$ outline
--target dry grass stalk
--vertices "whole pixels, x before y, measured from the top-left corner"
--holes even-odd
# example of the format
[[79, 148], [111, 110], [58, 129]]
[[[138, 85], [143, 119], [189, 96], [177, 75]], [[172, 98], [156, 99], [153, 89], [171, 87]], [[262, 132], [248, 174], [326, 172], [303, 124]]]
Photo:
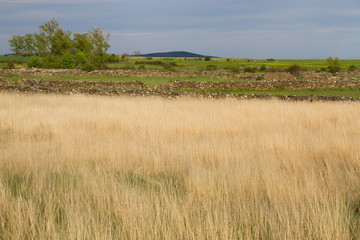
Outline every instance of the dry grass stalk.
[[121, 98], [70, 96], [31, 96], [0, 94], [0, 239], [225, 239], [360, 239], [359, 229], [360, 185], [360, 109], [359, 104], [333, 103], [295, 103], [251, 101], [168, 100], [143, 98]]

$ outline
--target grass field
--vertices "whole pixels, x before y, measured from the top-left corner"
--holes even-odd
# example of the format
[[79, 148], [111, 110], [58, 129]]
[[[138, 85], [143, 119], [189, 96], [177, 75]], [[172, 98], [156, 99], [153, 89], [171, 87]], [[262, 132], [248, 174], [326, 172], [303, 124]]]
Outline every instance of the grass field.
[[[136, 68], [141, 65], [135, 65], [136, 61], [146, 61], [148, 62], [161, 61], [168, 64], [171, 63], [175, 63], [178, 65], [176, 67], [172, 67], [176, 70], [196, 70], [199, 68], [204, 68], [209, 65], [214, 65], [221, 68], [235, 68], [245, 66], [258, 66], [265, 65], [268, 67], [288, 67], [294, 64], [296, 64], [304, 68], [326, 68], [326, 59], [276, 59], [272, 62], [270, 62], [265, 59], [247, 59], [231, 58], [227, 62], [225, 58], [212, 61], [207, 61], [189, 58], [185, 60], [184, 58], [154, 58], [150, 59], [142, 57], [128, 57], [125, 62], [109, 64], [109, 67], [114, 68], [122, 68], [130, 65]], [[0, 56], [0, 67], [6, 67], [6, 62], [15, 62], [24, 64], [30, 61], [32, 57], [14, 56]], [[360, 59], [340, 59], [343, 69], [345, 69], [352, 65], [357, 66], [355, 67], [360, 68]], [[163, 69], [163, 66], [147, 64], [144, 66], [148, 69]]]
[[[196, 76], [174, 77], [127, 77], [105, 76], [70, 76], [72, 75], [64, 76], [47, 76], [29, 75], [11, 74], [9, 75], [0, 75], [0, 77], [4, 77], [9, 81], [18, 81], [24, 79], [37, 79], [48, 80], [71, 81], [77, 80], [86, 81], [102, 81], [123, 82], [136, 81], [140, 81], [149, 86], [161, 84], [166, 84], [173, 81], [178, 80], [202, 81], [221, 82], [230, 80], [227, 78], [211, 78], [204, 76]], [[237, 80], [240, 81], [247, 81], [245, 80]], [[235, 79], [230, 79], [233, 80]]]
[[360, 203], [360, 120], [360, 108], [358, 103], [289, 103], [273, 101], [220, 101], [185, 99], [172, 101], [153, 98], [143, 98], [25, 95], [0, 94], [0, 239], [360, 239], [359, 215]]

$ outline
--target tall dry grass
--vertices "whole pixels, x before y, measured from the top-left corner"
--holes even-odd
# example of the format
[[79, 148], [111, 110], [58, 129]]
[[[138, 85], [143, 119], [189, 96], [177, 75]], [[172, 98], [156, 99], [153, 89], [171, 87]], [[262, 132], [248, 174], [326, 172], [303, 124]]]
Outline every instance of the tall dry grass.
[[256, 101], [166, 100], [146, 98], [123, 98], [72, 96], [31, 96], [0, 94], [0, 239], [359, 239], [360, 175], [360, 105], [343, 103], [289, 103], [273, 101]]

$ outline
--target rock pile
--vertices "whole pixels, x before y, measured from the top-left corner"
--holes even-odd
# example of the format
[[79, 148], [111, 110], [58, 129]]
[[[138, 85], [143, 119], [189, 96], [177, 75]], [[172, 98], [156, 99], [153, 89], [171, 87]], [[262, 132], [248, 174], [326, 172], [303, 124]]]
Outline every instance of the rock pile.
[[[287, 101], [360, 101], [360, 98], [352, 97], [313, 96], [296, 96], [292, 95], [286, 96], [282, 95], [254, 94], [249, 95], [232, 93], [223, 93], [185, 92], [181, 92], [156, 88], [150, 88], [139, 82], [93, 82], [71, 81], [53, 81], [31, 80], [24, 80], [16, 82], [11, 82], [7, 81], [3, 78], [0, 78], [0, 91], [9, 92], [32, 93], [65, 94], [78, 93], [95, 95], [134, 96], [154, 96], [172, 99], [187, 97], [198, 98], [223, 99], [275, 99]], [[220, 83], [224, 85], [229, 83]], [[180, 84], [178, 82], [172, 84]]]
[[33, 69], [0, 69], [0, 75], [4, 75], [17, 74], [27, 76], [104, 76], [127, 77], [180, 77], [203, 76], [213, 78], [228, 78], [234, 80], [251, 80], [280, 81], [285, 81], [296, 80], [296, 77], [311, 81], [327, 81], [342, 80], [340, 81], [356, 80], [360, 75], [359, 71], [349, 72], [342, 72], [334, 74], [323, 72], [305, 71], [300, 73], [296, 76], [287, 72], [268, 72], [246, 73], [233, 73], [225, 70], [215, 71], [177, 71], [173, 72], [165, 70], [136, 69], [128, 70], [120, 69], [122, 70], [99, 70], [88, 72], [76, 69]]
[[[325, 81], [303, 80], [302, 81], [296, 80], [283, 81], [279, 80], [262, 80], [260, 81], [240, 81], [218, 82], [206, 82], [184, 81], [174, 81], [163, 87], [167, 89], [184, 89], [221, 90], [258, 90], [281, 89], [287, 90], [306, 89], [323, 89], [346, 88], [360, 88], [360, 80], [333, 80]], [[161, 85], [156, 87], [161, 88]]]

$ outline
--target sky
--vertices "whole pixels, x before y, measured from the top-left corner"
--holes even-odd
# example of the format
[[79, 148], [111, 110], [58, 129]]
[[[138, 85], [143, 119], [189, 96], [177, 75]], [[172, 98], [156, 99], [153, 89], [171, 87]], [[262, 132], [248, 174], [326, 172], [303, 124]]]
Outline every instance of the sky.
[[8, 41], [14, 35], [39, 32], [38, 27], [54, 17], [65, 30], [69, 30], [73, 33], [85, 33], [97, 26], [112, 35], [110, 41], [111, 47], [108, 52], [118, 54], [127, 53], [131, 54], [135, 51], [146, 53], [174, 51], [187, 51], [205, 55], [240, 58], [325, 58], [330, 56], [342, 58], [360, 58], [360, 0], [116, 0], [0, 0], [0, 54], [10, 53]]

